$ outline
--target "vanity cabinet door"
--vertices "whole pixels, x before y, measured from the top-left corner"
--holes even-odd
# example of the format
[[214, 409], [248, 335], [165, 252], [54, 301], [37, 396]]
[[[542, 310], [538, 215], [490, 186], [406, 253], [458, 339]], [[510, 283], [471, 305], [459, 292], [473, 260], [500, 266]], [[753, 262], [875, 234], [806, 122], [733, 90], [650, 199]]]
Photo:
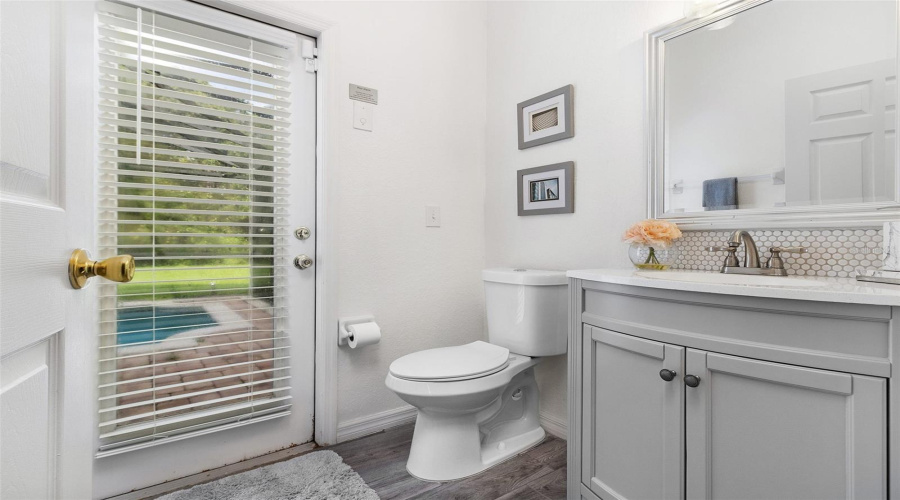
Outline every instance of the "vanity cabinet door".
[[584, 486], [603, 500], [674, 500], [683, 498], [684, 385], [681, 381], [684, 367], [684, 348], [651, 341], [585, 325], [583, 335], [582, 471], [581, 478]]
[[791, 499], [886, 499], [886, 383], [885, 379], [792, 366], [687, 349], [687, 374], [700, 377], [696, 387], [686, 386], [686, 411], [687, 499]]

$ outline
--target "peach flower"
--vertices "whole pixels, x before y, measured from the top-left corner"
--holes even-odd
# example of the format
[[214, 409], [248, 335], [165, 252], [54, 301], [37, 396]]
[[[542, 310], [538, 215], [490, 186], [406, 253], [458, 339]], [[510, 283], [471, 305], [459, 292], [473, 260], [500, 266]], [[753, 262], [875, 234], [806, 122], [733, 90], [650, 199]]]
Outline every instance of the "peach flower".
[[644, 244], [649, 246], [668, 247], [676, 239], [680, 238], [682, 235], [676, 224], [670, 222], [652, 219], [648, 219], [637, 223], [633, 225], [627, 230], [623, 236], [623, 241], [630, 243]]

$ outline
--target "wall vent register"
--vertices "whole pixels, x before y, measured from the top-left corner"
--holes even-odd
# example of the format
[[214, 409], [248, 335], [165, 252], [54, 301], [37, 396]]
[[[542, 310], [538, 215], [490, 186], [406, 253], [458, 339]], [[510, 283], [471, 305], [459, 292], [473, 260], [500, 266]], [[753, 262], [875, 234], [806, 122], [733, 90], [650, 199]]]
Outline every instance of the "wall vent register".
[[274, 44], [123, 4], [99, 3], [99, 218], [100, 258], [122, 252], [135, 256], [137, 272], [132, 283], [100, 284], [99, 457], [288, 414], [291, 409], [285, 312], [287, 209], [291, 49]]

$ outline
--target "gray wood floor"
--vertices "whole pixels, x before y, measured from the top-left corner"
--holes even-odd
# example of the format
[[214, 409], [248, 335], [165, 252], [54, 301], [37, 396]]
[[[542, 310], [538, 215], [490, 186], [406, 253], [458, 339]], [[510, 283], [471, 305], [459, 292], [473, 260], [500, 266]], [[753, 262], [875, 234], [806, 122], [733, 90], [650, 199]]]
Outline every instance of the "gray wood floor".
[[412, 424], [327, 448], [339, 454], [365, 481], [384, 500], [423, 499], [534, 500], [547, 500], [564, 499], [566, 495], [566, 442], [551, 436], [538, 446], [490, 469], [478, 475], [461, 480], [442, 483], [421, 481], [409, 475], [405, 468], [413, 431]]
[[441, 483], [421, 481], [409, 475], [405, 468], [413, 432], [413, 423], [377, 434], [327, 448], [317, 448], [312, 444], [305, 444], [153, 486], [111, 497], [106, 500], [147, 500], [175, 491], [292, 458], [318, 450], [329, 449], [339, 454], [383, 500], [423, 499], [532, 500], [547, 500], [564, 499], [566, 495], [566, 442], [554, 437], [549, 437], [539, 445], [478, 475], [461, 480]]

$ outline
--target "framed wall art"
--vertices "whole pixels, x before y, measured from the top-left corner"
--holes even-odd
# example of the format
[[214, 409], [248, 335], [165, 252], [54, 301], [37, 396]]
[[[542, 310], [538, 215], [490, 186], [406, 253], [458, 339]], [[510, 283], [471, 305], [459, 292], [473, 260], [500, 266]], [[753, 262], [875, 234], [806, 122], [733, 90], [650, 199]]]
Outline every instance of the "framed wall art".
[[574, 134], [573, 85], [568, 85], [517, 104], [518, 136], [518, 149], [524, 149], [572, 137]]
[[517, 172], [518, 210], [518, 216], [540, 215], [568, 213], [574, 213], [574, 161], [560, 163], [520, 170]]

